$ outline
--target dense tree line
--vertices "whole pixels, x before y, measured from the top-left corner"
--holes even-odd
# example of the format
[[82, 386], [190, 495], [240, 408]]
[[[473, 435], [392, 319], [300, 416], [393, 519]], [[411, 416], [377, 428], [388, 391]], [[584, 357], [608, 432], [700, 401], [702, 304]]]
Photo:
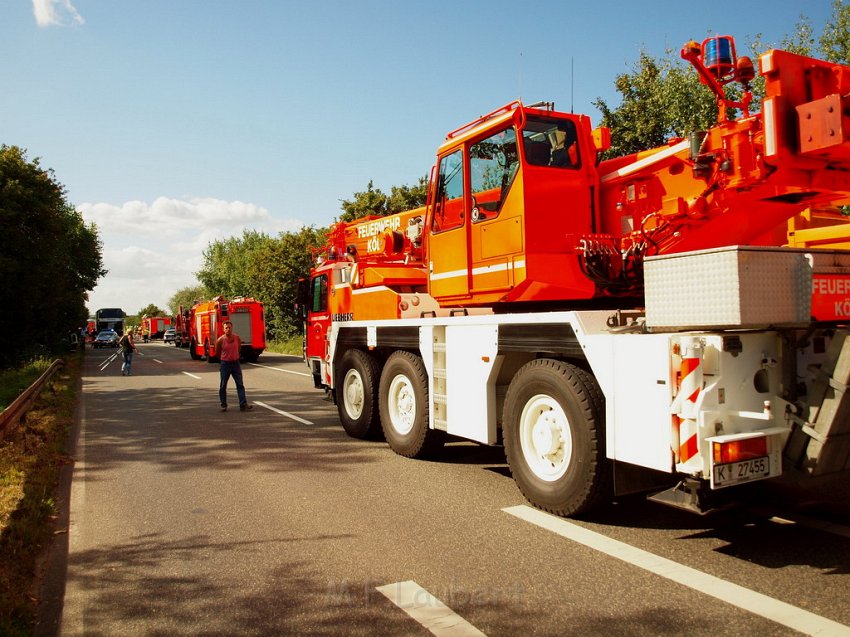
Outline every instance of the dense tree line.
[[80, 213], [67, 201], [64, 186], [57, 181], [52, 171], [41, 169], [38, 158], [28, 162], [25, 151], [15, 146], [0, 145], [0, 270], [5, 308], [0, 314], [0, 368], [4, 368], [37, 354], [51, 354], [68, 342], [69, 335], [85, 326], [88, 312], [85, 306], [87, 294], [105, 272], [102, 266], [102, 247], [96, 227], [85, 223]]

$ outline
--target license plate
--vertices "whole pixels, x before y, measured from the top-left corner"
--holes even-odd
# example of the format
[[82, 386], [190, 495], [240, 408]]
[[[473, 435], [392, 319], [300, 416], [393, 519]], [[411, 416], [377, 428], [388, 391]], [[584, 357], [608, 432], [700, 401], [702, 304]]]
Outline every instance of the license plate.
[[760, 457], [732, 463], [714, 465], [713, 470], [713, 486], [717, 488], [767, 477], [770, 472], [769, 459], [768, 455]]

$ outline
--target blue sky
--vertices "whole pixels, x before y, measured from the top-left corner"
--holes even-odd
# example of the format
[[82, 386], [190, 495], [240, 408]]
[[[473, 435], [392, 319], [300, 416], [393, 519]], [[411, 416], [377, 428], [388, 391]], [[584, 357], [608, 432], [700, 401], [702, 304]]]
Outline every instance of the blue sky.
[[1, 0], [0, 15], [0, 143], [23, 147], [66, 186], [69, 201], [100, 229], [107, 273], [90, 296], [89, 308], [121, 306], [131, 314], [151, 302], [163, 308], [175, 290], [194, 284], [204, 248], [212, 241], [255, 229], [272, 235], [306, 225], [325, 226], [340, 213], [340, 203], [370, 182], [388, 192], [392, 185], [413, 184], [429, 171], [436, 149], [447, 132], [514, 99], [555, 101], [557, 108], [589, 114], [596, 123], [601, 115], [591, 103], [599, 96], [615, 107], [614, 76], [632, 68], [642, 49], [656, 56], [713, 32], [736, 36], [740, 55], [757, 34], [772, 44], [791, 34], [804, 13], [818, 36], [831, 13], [831, 0], [730, 3], [657, 0], [650, 2], [503, 1], [307, 0]]

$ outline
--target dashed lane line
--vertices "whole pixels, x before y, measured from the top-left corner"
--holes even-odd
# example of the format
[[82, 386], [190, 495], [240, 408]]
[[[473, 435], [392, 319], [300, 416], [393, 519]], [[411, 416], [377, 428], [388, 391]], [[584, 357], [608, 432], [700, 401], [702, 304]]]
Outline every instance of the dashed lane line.
[[476, 628], [414, 581], [403, 581], [375, 588], [406, 613], [435, 635], [439, 637], [487, 637], [484, 633]]
[[504, 512], [586, 546], [735, 606], [807, 635], [850, 637], [850, 627], [781, 601], [605, 536], [565, 520], [524, 505], [502, 508]]
[[247, 363], [250, 365], [264, 368], [282, 372], [296, 375], [307, 376], [311, 376], [311, 374], [303, 372], [299, 372], [276, 367], [269, 366], [256, 363]]
[[[259, 401], [255, 401], [254, 404], [255, 404], [269, 410], [285, 417], [307, 425], [312, 425], [315, 423], [285, 411], [281, 410]], [[182, 373], [195, 379], [202, 380], [200, 376], [184, 371]]]
[[278, 409], [259, 401], [255, 401], [254, 404], [258, 405], [273, 412], [277, 413], [286, 417], [297, 421], [303, 424], [309, 425], [313, 425], [314, 423], [310, 421], [306, 420], [288, 412], [283, 411]]

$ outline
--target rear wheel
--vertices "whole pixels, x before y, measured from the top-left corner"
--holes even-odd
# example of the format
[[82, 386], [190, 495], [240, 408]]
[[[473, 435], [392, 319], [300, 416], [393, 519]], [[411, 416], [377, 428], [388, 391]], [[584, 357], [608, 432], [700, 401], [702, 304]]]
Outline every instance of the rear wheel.
[[192, 360], [200, 360], [201, 356], [197, 352], [197, 345], [193, 338], [190, 342], [190, 356]]
[[511, 382], [505, 399], [504, 422], [504, 436], [506, 455], [514, 478], [525, 497], [535, 506], [562, 516], [579, 514], [602, 504], [610, 498], [610, 485], [603, 441], [604, 423], [602, 394], [591, 375], [574, 365], [552, 359], [536, 359], [522, 367]]
[[204, 356], [207, 362], [211, 364], [218, 362], [216, 358], [212, 354], [209, 341], [207, 340], [204, 344]]
[[379, 437], [381, 430], [378, 406], [378, 388], [380, 373], [378, 364], [374, 357], [360, 350], [350, 349], [342, 356], [337, 373], [336, 392], [337, 404], [340, 420], [344, 429], [351, 437], [362, 439]]
[[428, 379], [422, 359], [408, 351], [396, 351], [388, 358], [381, 375], [379, 398], [381, 423], [387, 443], [398, 454], [406, 457], [419, 458], [431, 455], [442, 447], [445, 441], [445, 431], [429, 429]]

